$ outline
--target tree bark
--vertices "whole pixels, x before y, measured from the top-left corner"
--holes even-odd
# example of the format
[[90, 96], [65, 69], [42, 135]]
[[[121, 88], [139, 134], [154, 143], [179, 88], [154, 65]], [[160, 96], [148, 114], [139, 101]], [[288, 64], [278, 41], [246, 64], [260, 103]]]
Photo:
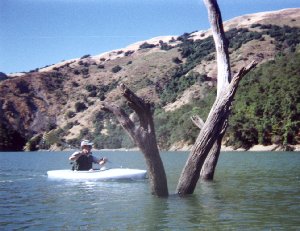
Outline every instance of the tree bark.
[[140, 149], [144, 156], [147, 165], [149, 178], [151, 189], [152, 194], [156, 195], [160, 197], [164, 197], [168, 196], [167, 180], [162, 160], [161, 160], [159, 152], [157, 145], [155, 132], [152, 114], [153, 114], [150, 103], [143, 100], [137, 96], [129, 89], [123, 84], [120, 84], [119, 87], [123, 96], [125, 97], [127, 101], [129, 106], [133, 109], [138, 116], [139, 120], [139, 124], [137, 125], [133, 122], [125, 112], [119, 107], [113, 104], [109, 103], [102, 103], [102, 109], [106, 110], [114, 114], [121, 125], [126, 131]]

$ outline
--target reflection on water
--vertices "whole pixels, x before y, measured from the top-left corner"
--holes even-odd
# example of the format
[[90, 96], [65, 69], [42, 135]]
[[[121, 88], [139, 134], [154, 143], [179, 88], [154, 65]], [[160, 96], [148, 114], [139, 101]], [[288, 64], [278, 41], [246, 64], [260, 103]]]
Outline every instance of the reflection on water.
[[[296, 153], [222, 153], [218, 165], [214, 182], [199, 182], [195, 194], [183, 198], [173, 194], [166, 198], [158, 198], [150, 195], [148, 180], [137, 181], [105, 182], [93, 181], [89, 182], [59, 181], [49, 180], [45, 174], [48, 170], [69, 168], [67, 158], [70, 153], [0, 153], [0, 230], [151, 230], [300, 230], [299, 218], [300, 214], [300, 179], [300, 155]], [[187, 153], [163, 153], [162, 157], [166, 168], [170, 192], [175, 191], [178, 178], [187, 157]], [[122, 163], [123, 166], [133, 168], [146, 168], [141, 153], [131, 152], [104, 153], [113, 162]]]

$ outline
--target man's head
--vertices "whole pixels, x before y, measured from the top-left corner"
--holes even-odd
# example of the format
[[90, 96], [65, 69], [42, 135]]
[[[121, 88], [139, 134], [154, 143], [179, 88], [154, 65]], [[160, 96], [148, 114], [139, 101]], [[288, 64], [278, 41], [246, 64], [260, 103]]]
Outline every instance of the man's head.
[[81, 143], [81, 149], [86, 152], [88, 153], [91, 149], [93, 144], [94, 143], [92, 143], [88, 140], [83, 140]]

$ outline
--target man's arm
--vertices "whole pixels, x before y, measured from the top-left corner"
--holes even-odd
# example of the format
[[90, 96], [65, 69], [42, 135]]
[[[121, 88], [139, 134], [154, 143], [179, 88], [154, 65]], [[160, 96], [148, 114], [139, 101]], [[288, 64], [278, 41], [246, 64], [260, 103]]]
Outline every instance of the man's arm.
[[102, 165], [106, 163], [107, 162], [107, 158], [105, 157], [99, 159], [93, 156], [93, 160], [94, 162], [100, 164], [98, 165]]
[[99, 165], [103, 165], [107, 162], [107, 158], [105, 157], [104, 157], [100, 159], [99, 164]]
[[69, 157], [69, 161], [70, 160], [74, 161], [75, 159], [75, 161], [83, 154], [80, 152], [75, 152]]

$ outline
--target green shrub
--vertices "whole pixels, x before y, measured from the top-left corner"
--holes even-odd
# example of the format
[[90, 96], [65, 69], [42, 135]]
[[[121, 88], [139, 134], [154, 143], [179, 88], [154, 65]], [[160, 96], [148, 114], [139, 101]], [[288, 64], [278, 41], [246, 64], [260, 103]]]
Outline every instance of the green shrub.
[[29, 83], [24, 80], [20, 80], [22, 81], [17, 82], [17, 87], [19, 91], [20, 94], [27, 93], [29, 93], [30, 92]]
[[88, 54], [83, 56], [79, 59], [82, 59], [87, 58], [91, 56], [92, 55]]
[[90, 85], [86, 85], [85, 89], [89, 92], [91, 92], [97, 90], [97, 87], [94, 85], [88, 84]]
[[131, 50], [127, 51], [126, 51], [124, 55], [125, 56], [129, 56], [135, 52]]
[[80, 86], [77, 82], [73, 81], [72, 82], [72, 87], [79, 87]]
[[184, 34], [178, 37], [177, 40], [180, 41], [184, 42], [188, 40], [190, 36], [190, 33], [184, 33]]
[[182, 63], [182, 59], [181, 61], [178, 57], [173, 57], [172, 60], [172, 62], [176, 63], [174, 64], [178, 64]]
[[119, 72], [122, 68], [122, 67], [118, 65], [112, 68], [112, 72], [115, 73]]
[[27, 142], [25, 146], [25, 151], [36, 151], [40, 148], [39, 145], [41, 142], [43, 136], [42, 134], [38, 134], [34, 136], [28, 141]]
[[76, 102], [75, 104], [75, 108], [76, 112], [81, 112], [87, 109], [86, 105], [84, 103], [80, 102]]
[[76, 75], [79, 75], [81, 72], [80, 71], [76, 69], [76, 71], [75, 69], [73, 73]]
[[81, 71], [82, 74], [86, 76], [87, 75], [89, 74], [89, 69], [87, 68], [83, 68]]
[[161, 40], [159, 41], [160, 47], [160, 49], [163, 50], [169, 50], [173, 48], [173, 46], [171, 46], [166, 43], [165, 43]]
[[146, 42], [142, 44], [139, 46], [139, 49], [142, 49], [153, 48], [157, 46], [154, 44], [150, 44]]
[[8, 77], [5, 73], [1, 72], [0, 73], [0, 81], [2, 81], [8, 79]]
[[73, 111], [67, 111], [66, 114], [66, 118], [72, 118], [77, 114]]
[[97, 96], [97, 92], [98, 91], [94, 90], [90, 92], [89, 92], [88, 96], [91, 97], [96, 97]]
[[68, 129], [67, 130], [71, 129], [74, 125], [74, 123], [73, 122], [69, 122], [65, 125], [64, 129]]

